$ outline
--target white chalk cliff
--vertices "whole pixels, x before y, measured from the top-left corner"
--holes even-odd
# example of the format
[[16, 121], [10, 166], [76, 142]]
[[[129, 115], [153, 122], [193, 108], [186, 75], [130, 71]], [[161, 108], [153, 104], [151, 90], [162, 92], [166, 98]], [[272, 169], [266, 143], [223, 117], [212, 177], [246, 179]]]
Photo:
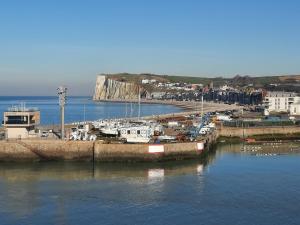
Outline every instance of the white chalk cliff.
[[123, 82], [111, 79], [104, 75], [98, 75], [97, 77], [94, 95], [93, 99], [97, 101], [103, 100], [116, 99], [138, 99], [139, 87], [137, 84], [133, 83]]

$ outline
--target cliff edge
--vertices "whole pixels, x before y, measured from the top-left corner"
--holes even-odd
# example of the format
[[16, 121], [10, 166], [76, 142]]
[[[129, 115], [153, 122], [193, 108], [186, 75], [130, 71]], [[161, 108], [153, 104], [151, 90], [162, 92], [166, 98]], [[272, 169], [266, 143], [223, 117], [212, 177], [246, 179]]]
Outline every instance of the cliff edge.
[[93, 100], [98, 101], [102, 100], [117, 99], [136, 99], [138, 98], [139, 90], [139, 85], [135, 83], [123, 82], [108, 78], [107, 76], [103, 75], [98, 75], [96, 81], [95, 91], [94, 93]]

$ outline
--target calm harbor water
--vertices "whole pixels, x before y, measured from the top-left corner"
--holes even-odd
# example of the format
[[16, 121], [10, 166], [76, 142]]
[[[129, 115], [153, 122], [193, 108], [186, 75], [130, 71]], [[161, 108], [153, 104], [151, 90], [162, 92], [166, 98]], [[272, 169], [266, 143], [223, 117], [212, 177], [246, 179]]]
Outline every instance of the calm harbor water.
[[[68, 97], [67, 101], [66, 110], [66, 123], [88, 120], [94, 120], [108, 118], [120, 118], [126, 116], [126, 110], [128, 116], [133, 115], [131, 116], [136, 117], [138, 113], [138, 108], [137, 104], [133, 104], [102, 102], [96, 102], [92, 101], [91, 97]], [[59, 112], [58, 97], [54, 96], [16, 96], [10, 97], [0, 96], [0, 114], [3, 115], [3, 111], [7, 110], [7, 108], [16, 105], [20, 105], [20, 103], [26, 103], [26, 107], [38, 107], [41, 112], [41, 124], [59, 124]], [[182, 111], [182, 109], [171, 105], [145, 104], [141, 104], [141, 116], [157, 115], [164, 113], [173, 113]]]
[[281, 225], [286, 224], [300, 224], [300, 187], [300, 154], [290, 154], [266, 156], [256, 156], [249, 153], [240, 152], [241, 145], [224, 145], [218, 147], [215, 153], [210, 154], [206, 159], [202, 160], [148, 164], [96, 164], [94, 168], [90, 163], [76, 163], [52, 162], [44, 163], [16, 164], [0, 163], [0, 224], [62, 224], [165, 224], [240, 224], [244, 225], [259, 224]]

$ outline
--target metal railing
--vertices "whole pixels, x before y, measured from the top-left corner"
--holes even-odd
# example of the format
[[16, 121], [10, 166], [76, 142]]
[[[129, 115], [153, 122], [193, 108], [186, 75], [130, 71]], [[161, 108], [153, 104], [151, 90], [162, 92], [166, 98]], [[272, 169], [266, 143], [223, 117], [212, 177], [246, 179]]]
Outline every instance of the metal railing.
[[39, 111], [39, 108], [35, 107], [28, 108], [20, 106], [13, 106], [7, 109], [8, 112], [34, 112]]

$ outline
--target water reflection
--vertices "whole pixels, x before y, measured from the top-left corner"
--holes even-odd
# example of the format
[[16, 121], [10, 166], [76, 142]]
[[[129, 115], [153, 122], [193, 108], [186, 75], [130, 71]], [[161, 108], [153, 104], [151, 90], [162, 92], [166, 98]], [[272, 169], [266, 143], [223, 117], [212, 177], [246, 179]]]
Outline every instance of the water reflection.
[[[254, 197], [259, 193], [264, 193], [259, 197], [263, 200], [269, 193], [262, 190], [269, 190], [265, 183], [261, 182], [256, 183], [257, 177], [266, 182], [270, 181], [270, 188], [277, 181], [278, 169], [282, 170], [282, 179], [288, 179], [287, 174], [291, 175], [292, 171], [297, 171], [297, 158], [282, 158], [280, 162], [267, 158], [254, 157], [248, 152], [241, 152], [243, 145], [221, 145], [217, 147], [217, 151], [206, 155], [203, 159], [175, 162], [153, 163], [98, 163], [94, 164], [90, 163], [50, 162], [46, 163], [24, 163], [20, 164], [0, 163], [0, 216], [1, 224], [80, 224], [84, 223], [95, 224], [98, 220], [88, 222], [86, 217], [79, 216], [81, 212], [88, 213], [89, 218], [104, 218], [112, 224], [117, 220], [115, 215], [119, 214], [129, 221], [136, 216], [137, 209], [141, 215], [151, 216], [153, 221], [163, 215], [167, 219], [171, 214], [174, 218], [179, 211], [188, 215], [192, 212], [194, 217], [201, 214], [201, 219], [210, 214], [215, 216], [213, 208], [220, 207], [218, 212], [222, 212], [224, 203], [231, 205], [235, 209], [241, 204], [235, 201], [240, 198], [243, 203], [256, 204]], [[298, 190], [295, 180], [299, 177], [297, 173], [288, 186], [292, 189]], [[273, 200], [281, 191], [281, 183], [277, 183], [279, 190], [269, 195]], [[249, 190], [250, 198], [246, 200], [245, 190]], [[162, 211], [155, 211], [159, 206]], [[154, 213], [149, 215], [149, 209]], [[276, 176], [269, 176], [270, 172]], [[279, 167], [282, 163], [286, 166]], [[267, 172], [262, 174], [260, 170]], [[135, 221], [137, 225], [140, 221]]]
[[104, 179], [125, 178], [142, 177], [151, 179], [153, 178], [174, 175], [193, 174], [202, 173], [206, 165], [212, 162], [215, 157], [215, 152], [209, 154], [203, 159], [174, 162], [154, 163], [136, 163], [132, 164], [124, 163], [97, 163], [93, 166], [91, 162], [59, 162], [25, 163], [0, 163], [0, 180], [3, 182], [14, 183], [24, 181], [28, 182], [54, 180], [82, 180], [97, 179], [95, 180]]
[[149, 169], [148, 172], [148, 178], [149, 180], [154, 179], [163, 179], [165, 174], [165, 173], [164, 169]]
[[256, 155], [256, 153], [261, 154], [266, 154], [271, 156], [275, 154], [279, 155], [286, 154], [296, 154], [300, 153], [300, 143], [299, 141], [295, 141], [283, 142], [277, 141], [279, 142], [265, 142], [259, 143], [259, 142], [251, 144], [242, 143], [238, 144], [219, 144], [218, 147], [218, 153], [216, 154], [221, 154], [221, 155], [225, 154], [229, 152], [235, 154], [239, 154], [243, 153], [247, 154]]
[[[6, 163], [0, 163], [0, 202], [0, 213], [12, 213], [19, 218], [25, 217], [32, 214], [48, 201], [57, 206], [57, 219], [60, 224], [64, 224], [65, 210], [65, 201], [80, 201], [81, 192], [85, 192], [84, 198], [92, 198], [110, 202], [116, 200], [129, 201], [133, 200], [137, 204], [142, 204], [145, 202], [152, 202], [154, 203], [163, 199], [162, 195], [167, 192], [170, 187], [165, 184], [165, 178], [168, 177], [186, 175], [195, 175], [202, 176], [206, 166], [214, 160], [215, 154], [211, 153], [202, 159], [196, 160], [177, 162], [153, 163], [137, 163], [133, 164], [121, 163], [97, 163], [94, 165], [88, 162], [82, 163], [61, 162], [25, 163], [18, 164]], [[127, 191], [134, 189], [140, 189], [136, 192]]]

